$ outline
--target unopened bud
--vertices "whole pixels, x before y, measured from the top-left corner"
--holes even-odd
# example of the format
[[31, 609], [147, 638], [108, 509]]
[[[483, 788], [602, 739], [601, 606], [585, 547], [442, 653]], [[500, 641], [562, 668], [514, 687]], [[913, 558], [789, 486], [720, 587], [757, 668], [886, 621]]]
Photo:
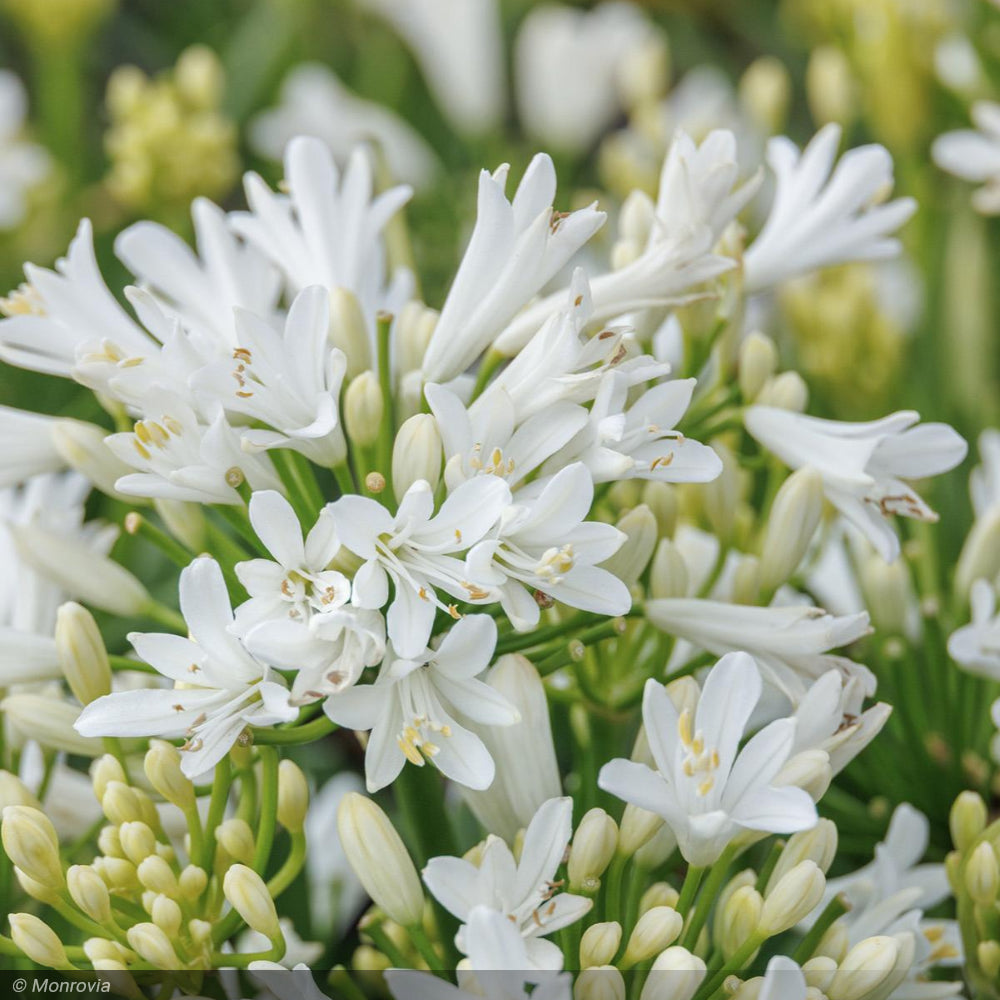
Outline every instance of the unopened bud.
[[763, 900], [759, 892], [751, 885], [742, 885], [728, 896], [716, 922], [716, 935], [724, 956], [727, 960], [733, 956], [758, 929], [763, 906]]
[[67, 465], [80, 473], [102, 492], [117, 499], [134, 504], [137, 499], [120, 494], [115, 488], [115, 483], [132, 470], [108, 448], [105, 441], [109, 433], [99, 426], [74, 419], [59, 419], [52, 423], [52, 439], [56, 449]]
[[650, 839], [637, 850], [634, 855], [634, 863], [640, 868], [647, 871], [652, 871], [667, 861], [677, 848], [677, 841], [672, 829], [664, 822]]
[[663, 822], [661, 817], [653, 813], [628, 803], [624, 809], [619, 831], [618, 846], [618, 853], [626, 857], [630, 857], [656, 834]]
[[62, 669], [71, 690], [81, 704], [86, 705], [111, 691], [111, 668], [102, 636], [91, 613], [76, 602], [67, 602], [58, 609], [55, 630], [55, 640]]
[[125, 823], [143, 820], [143, 813], [138, 794], [136, 790], [120, 781], [113, 780], [108, 782], [101, 800], [102, 809], [111, 823], [120, 826]]
[[106, 883], [92, 866], [85, 865], [73, 865], [66, 871], [66, 882], [71, 897], [79, 909], [98, 924], [105, 925], [110, 924], [112, 920], [110, 897]]
[[26, 894], [32, 898], [44, 903], [51, 904], [57, 901], [59, 897], [59, 891], [45, 886], [29, 876], [19, 868], [14, 866], [14, 872], [18, 882]]
[[113, 755], [105, 754], [94, 760], [90, 768], [90, 776], [95, 798], [99, 801], [103, 800], [108, 787], [111, 782], [126, 783], [126, 776], [120, 762]]
[[702, 960], [683, 947], [673, 946], [660, 953], [653, 963], [640, 995], [640, 1000], [690, 1000], [706, 976], [706, 966]]
[[159, 795], [179, 809], [186, 812], [193, 808], [195, 801], [194, 787], [190, 779], [182, 773], [180, 753], [176, 747], [164, 741], [154, 741], [144, 757], [144, 771], [150, 783]]
[[386, 815], [373, 801], [358, 793], [349, 793], [341, 800], [337, 816], [337, 826], [345, 856], [371, 898], [394, 920], [405, 927], [413, 926], [422, 920], [424, 899], [419, 878], [405, 846]]
[[253, 859], [255, 850], [254, 835], [248, 823], [240, 818], [232, 818], [225, 821], [216, 828], [216, 839], [218, 844], [235, 860], [244, 864], [251, 864]]
[[205, 870], [195, 865], [188, 865], [181, 871], [178, 881], [178, 888], [183, 899], [190, 901], [194, 901], [202, 894], [208, 883], [208, 877]]
[[955, 570], [955, 590], [964, 596], [969, 594], [976, 580], [993, 581], [1000, 573], [1000, 507], [993, 506], [976, 518], [964, 542]]
[[804, 557], [822, 514], [824, 496], [822, 475], [814, 469], [807, 466], [792, 473], [777, 492], [768, 519], [768, 525], [761, 558], [761, 585], [765, 592], [772, 592], [791, 577]]
[[611, 964], [620, 946], [622, 931], [621, 924], [616, 921], [593, 923], [582, 935], [579, 954], [580, 968], [586, 968]]
[[657, 906], [641, 914], [629, 939], [622, 963], [625, 968], [647, 960], [665, 949], [675, 941], [683, 929], [683, 919], [677, 911], [667, 907]]
[[48, 889], [59, 890], [64, 886], [64, 877], [59, 855], [57, 835], [51, 822], [42, 811], [26, 806], [11, 806], [4, 809], [0, 829], [0, 834], [5, 852], [12, 862], [29, 877]]
[[651, 559], [657, 542], [658, 530], [656, 519], [649, 507], [643, 503], [624, 514], [617, 524], [617, 528], [625, 534], [625, 540], [619, 549], [608, 559], [601, 563], [602, 567], [618, 577], [626, 586], [631, 587], [637, 582]]
[[392, 475], [393, 491], [399, 501], [412, 484], [420, 480], [428, 481], [433, 492], [439, 482], [442, 468], [442, 443], [436, 420], [432, 415], [419, 413], [405, 420], [397, 433], [392, 454]]
[[854, 117], [856, 103], [855, 86], [847, 56], [836, 46], [826, 45], [815, 48], [811, 53], [806, 72], [806, 91], [809, 107], [814, 120], [820, 126], [833, 122], [845, 125]]
[[894, 970], [899, 956], [899, 946], [894, 938], [887, 936], [875, 936], [864, 939], [852, 948], [844, 958], [830, 984], [827, 992], [830, 1000], [861, 1000], [874, 992]]
[[988, 818], [987, 805], [977, 792], [965, 790], [956, 797], [949, 814], [949, 824], [952, 840], [958, 851], [965, 851], [985, 830]]
[[732, 538], [740, 497], [740, 468], [736, 458], [728, 446], [720, 440], [712, 441], [712, 445], [722, 462], [722, 470], [715, 480], [701, 486], [704, 511], [712, 528], [722, 541], [728, 541]]
[[352, 379], [372, 366], [373, 362], [367, 325], [356, 296], [348, 288], [336, 287], [330, 291], [330, 341], [344, 353], [347, 362], [346, 375], [348, 379]]
[[586, 968], [579, 972], [573, 986], [573, 1000], [625, 1000], [626, 992], [624, 979], [620, 971], [612, 965], [599, 966], [601, 967]]
[[808, 388], [801, 375], [793, 371], [786, 371], [771, 378], [767, 381], [757, 396], [756, 405], [769, 406], [796, 412], [803, 412], [808, 402]]
[[766, 891], [770, 891], [791, 869], [803, 860], [811, 860], [826, 874], [836, 854], [838, 841], [836, 825], [830, 820], [821, 818], [813, 828], [794, 834], [786, 843], [767, 883]]
[[759, 927], [761, 932], [769, 937], [784, 932], [809, 915], [821, 901], [826, 884], [825, 876], [816, 863], [806, 859], [798, 864], [784, 875], [766, 895], [762, 909]]
[[[618, 830], [615, 822], [602, 808], [593, 808], [584, 815], [573, 838], [568, 864], [569, 886], [575, 892], [587, 882], [593, 882], [601, 877], [614, 856], [618, 838]], [[608, 964], [603, 962], [587, 964]]]
[[994, 906], [1000, 886], [1000, 866], [993, 848], [988, 842], [982, 842], [972, 850], [965, 868], [965, 883], [967, 891], [974, 902], [982, 906]]
[[181, 928], [183, 917], [182, 910], [176, 901], [167, 896], [161, 894], [156, 896], [150, 911], [151, 920], [171, 938], [176, 938]]
[[161, 893], [173, 897], [179, 894], [179, 888], [176, 877], [171, 867], [164, 859], [157, 855], [153, 855], [148, 857], [139, 864], [136, 869], [137, 876], [141, 884], [147, 889], [155, 893]]
[[772, 783], [778, 786], [794, 786], [806, 791], [815, 802], [820, 800], [830, 785], [833, 775], [828, 754], [823, 750], [813, 749], [802, 751], [796, 754], [785, 763]]
[[642, 494], [642, 501], [649, 507], [657, 521], [658, 533], [661, 537], [672, 538], [676, 527], [678, 512], [678, 501], [674, 487], [668, 483], [656, 481], [648, 481], [643, 485]]
[[779, 60], [772, 56], [763, 56], [756, 59], [744, 73], [739, 82], [739, 93], [742, 103], [765, 134], [780, 134], [784, 130], [791, 94], [791, 81], [787, 70]]
[[680, 898], [677, 890], [667, 882], [661, 881], [652, 884], [643, 894], [640, 899], [639, 908], [640, 914], [656, 906], [666, 906], [675, 909]]
[[753, 555], [743, 555], [738, 558], [732, 577], [732, 590], [731, 599], [733, 603], [745, 605], [757, 605], [761, 587], [760, 561]]
[[351, 381], [345, 393], [343, 407], [345, 428], [350, 441], [357, 446], [366, 447], [373, 445], [378, 437], [384, 411], [382, 392], [376, 374], [371, 371], [364, 371]]
[[110, 889], [122, 891], [136, 888], [139, 884], [135, 866], [124, 858], [110, 857], [105, 856], [93, 859], [92, 866], [106, 883]]
[[207, 523], [201, 506], [193, 502], [163, 499], [153, 499], [154, 507], [170, 533], [184, 545], [193, 552], [202, 552], [206, 545]]
[[154, 923], [147, 922], [134, 925], [127, 930], [127, 938], [130, 946], [141, 958], [156, 968], [167, 970], [175, 970], [183, 968], [166, 933]]
[[36, 916], [25, 913], [14, 913], [9, 916], [12, 939], [19, 949], [30, 959], [37, 964], [50, 968], [63, 970], [72, 969], [73, 967], [59, 938], [51, 928]]
[[157, 841], [152, 829], [145, 823], [141, 821], [130, 821], [120, 824], [119, 829], [119, 842], [126, 857], [137, 866], [148, 857], [157, 853]]
[[977, 955], [978, 963], [989, 981], [997, 981], [1000, 977], [1000, 942], [993, 940], [979, 942], [977, 946]]
[[421, 369], [426, 351], [440, 314], [414, 298], [400, 310], [395, 331], [398, 348], [399, 371], [404, 374]]
[[103, 752], [104, 743], [99, 739], [82, 736], [73, 728], [80, 714], [79, 706], [51, 696], [24, 691], [9, 695], [0, 702], [0, 712], [11, 729], [24, 739], [32, 739], [47, 748], [67, 753], [93, 757]]
[[739, 353], [738, 380], [740, 389], [744, 402], [753, 403], [765, 384], [777, 372], [778, 362], [778, 352], [773, 340], [762, 333], [755, 331], [747, 335], [741, 343]]
[[302, 831], [309, 804], [308, 783], [301, 769], [291, 760], [285, 759], [280, 762], [278, 772], [278, 793], [277, 814], [278, 822], [293, 834]]
[[234, 864], [227, 871], [223, 881], [223, 890], [226, 898], [247, 924], [252, 929], [263, 935], [273, 942], [282, 938], [274, 902], [262, 878], [253, 869], [241, 864]]
[[41, 804], [37, 798], [18, 777], [6, 770], [0, 770], [0, 814], [5, 807], [18, 805], [27, 806], [41, 810]]
[[909, 619], [915, 601], [912, 583], [906, 561], [901, 559], [888, 563], [875, 554], [865, 560], [861, 568], [861, 585], [867, 599], [866, 603], [874, 626], [881, 635], [905, 635]]
[[669, 538], [661, 538], [657, 545], [650, 573], [650, 596], [655, 599], [664, 598], [682, 598], [688, 594], [689, 580], [687, 565], [681, 552]]

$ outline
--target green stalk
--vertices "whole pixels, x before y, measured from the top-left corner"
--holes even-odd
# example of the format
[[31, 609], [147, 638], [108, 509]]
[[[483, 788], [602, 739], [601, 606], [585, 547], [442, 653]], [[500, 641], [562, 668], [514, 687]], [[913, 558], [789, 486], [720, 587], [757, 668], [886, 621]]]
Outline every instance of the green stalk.
[[396, 430], [391, 365], [390, 336], [393, 317], [381, 312], [377, 318], [377, 348], [378, 378], [383, 400], [383, 414], [376, 446], [376, 458], [377, 470], [389, 481], [391, 474], [391, 459]]
[[702, 879], [708, 869], [704, 867], [689, 866], [681, 890], [676, 909], [680, 914], [686, 918], [693, 902]]
[[278, 776], [279, 757], [277, 752], [272, 746], [260, 746], [258, 751], [262, 767], [262, 773], [260, 783], [260, 805], [258, 827], [255, 839], [256, 844], [252, 868], [263, 877], [265, 873], [273, 844], [277, 820]]
[[844, 894], [838, 894], [831, 899], [809, 931], [799, 944], [792, 956], [793, 960], [800, 965], [812, 957], [825, 933], [836, 920], [851, 908]]
[[333, 732], [337, 727], [329, 718], [324, 715], [303, 725], [284, 728], [260, 729], [252, 728], [251, 732], [254, 744], [258, 746], [285, 745], [303, 744], [313, 742]]
[[215, 831], [222, 821], [224, 815], [232, 777], [230, 761], [227, 755], [217, 764], [214, 773], [210, 804], [205, 826], [206, 835], [204, 840], [203, 851], [198, 863], [207, 872], [212, 872], [215, 849]]
[[306, 853], [306, 839], [303, 831], [291, 834], [292, 845], [289, 854], [279, 870], [267, 883], [268, 893], [275, 899], [290, 886], [301, 870], [305, 861]]
[[710, 869], [690, 918], [687, 922], [681, 941], [682, 946], [692, 951], [702, 929], [717, 898], [736, 852], [736, 847], [730, 843]]

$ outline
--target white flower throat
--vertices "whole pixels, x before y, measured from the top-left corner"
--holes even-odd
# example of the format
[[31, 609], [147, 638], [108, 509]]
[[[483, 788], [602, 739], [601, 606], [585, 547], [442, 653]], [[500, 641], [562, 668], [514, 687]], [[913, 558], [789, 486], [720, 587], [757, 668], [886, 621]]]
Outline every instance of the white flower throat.
[[678, 735], [682, 746], [686, 752], [681, 764], [682, 770], [686, 776], [698, 781], [696, 788], [698, 796], [703, 797], [709, 795], [715, 784], [714, 772], [718, 769], [720, 761], [718, 749], [706, 747], [701, 731], [692, 731], [692, 713], [690, 708], [684, 708], [678, 720]]
[[439, 702], [423, 673], [429, 667], [425, 664], [415, 670], [399, 683], [399, 695], [403, 726], [397, 738], [397, 744], [409, 762], [422, 767], [427, 759], [431, 759], [439, 753], [440, 748], [436, 740], [449, 738], [453, 732], [448, 724], [437, 721], [443, 713]]

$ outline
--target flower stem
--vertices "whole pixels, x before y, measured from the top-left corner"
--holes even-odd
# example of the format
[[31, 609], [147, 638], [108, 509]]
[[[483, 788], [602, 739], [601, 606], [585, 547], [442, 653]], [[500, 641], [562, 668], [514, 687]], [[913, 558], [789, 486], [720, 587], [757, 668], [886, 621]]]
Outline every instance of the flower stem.
[[711, 867], [690, 919], [687, 923], [681, 942], [682, 946], [692, 950], [704, 925], [729, 870], [732, 859], [736, 852], [735, 846], [730, 843]]
[[145, 616], [169, 629], [174, 632], [187, 634], [187, 625], [182, 615], [177, 611], [151, 598], [143, 607], [142, 612]]
[[391, 368], [390, 336], [393, 317], [385, 313], [380, 313], [377, 317], [377, 345], [378, 379], [383, 401], [383, 414], [377, 442], [376, 461], [378, 470], [388, 480], [391, 473], [391, 460], [396, 428], [395, 423], [394, 402]]
[[413, 943], [427, 963], [429, 968], [436, 972], [445, 970], [445, 966], [423, 928], [421, 924], [415, 924], [406, 928]]
[[837, 919], [849, 910], [850, 906], [845, 896], [838, 894], [831, 899], [809, 931], [799, 944], [792, 956], [793, 960], [801, 965], [811, 957], [828, 929]]
[[305, 860], [306, 852], [306, 839], [302, 830], [291, 835], [292, 846], [288, 856], [278, 871], [267, 883], [267, 889], [272, 898], [277, 898], [295, 879], [301, 870]]
[[676, 908], [679, 913], [686, 918], [693, 902], [698, 888], [707, 869], [703, 867], [689, 866], [681, 890]]
[[215, 830], [222, 821], [225, 811], [232, 776], [230, 763], [228, 757], [224, 757], [215, 767], [210, 803], [205, 826], [206, 835], [204, 839], [202, 853], [198, 863], [207, 873], [212, 871], [215, 848]]
[[278, 769], [279, 759], [277, 751], [272, 746], [262, 745], [258, 750], [262, 767], [262, 774], [260, 784], [260, 805], [258, 829], [255, 840], [256, 844], [252, 868], [260, 875], [264, 877], [273, 844], [276, 826], [278, 789]]
[[313, 742], [334, 731], [338, 727], [329, 718], [324, 715], [305, 724], [286, 728], [253, 728], [251, 732], [253, 737], [254, 744], [259, 746], [303, 744]]

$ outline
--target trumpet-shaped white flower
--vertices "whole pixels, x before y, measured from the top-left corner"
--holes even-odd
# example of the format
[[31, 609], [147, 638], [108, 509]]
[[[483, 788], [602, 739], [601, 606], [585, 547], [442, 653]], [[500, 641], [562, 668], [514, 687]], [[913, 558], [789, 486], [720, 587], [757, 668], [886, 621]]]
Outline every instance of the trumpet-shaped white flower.
[[663, 686], [650, 678], [645, 687], [643, 703], [644, 726], [656, 771], [641, 763], [617, 758], [601, 768], [598, 786], [626, 801], [661, 816], [676, 836], [681, 853], [691, 865], [702, 866], [713, 863], [741, 829], [788, 833], [811, 828], [818, 818], [811, 798], [802, 789], [771, 785], [792, 751], [796, 732], [794, 719], [779, 719], [758, 732], [741, 751], [738, 746], [763, 687], [754, 659], [746, 653], [730, 653], [723, 657], [709, 673], [694, 709], [688, 707], [679, 712]]
[[807, 1000], [809, 993], [805, 977], [799, 965], [791, 959], [782, 955], [776, 955], [769, 960], [764, 976], [760, 982], [760, 988], [757, 994], [758, 1000]]
[[299, 711], [289, 705], [287, 689], [279, 682], [271, 679], [268, 668], [251, 656], [230, 630], [233, 614], [222, 573], [215, 560], [203, 556], [189, 565], [180, 575], [180, 604], [191, 638], [161, 633], [131, 633], [129, 638], [138, 654], [176, 684], [173, 688], [116, 692], [93, 701], [81, 713], [75, 727], [83, 736], [188, 736], [183, 750], [182, 771], [192, 778], [211, 770], [226, 754], [247, 726], [266, 726], [295, 719]]
[[338, 400], [347, 362], [342, 351], [331, 346], [329, 339], [329, 294], [323, 286], [309, 286], [294, 298], [280, 335], [266, 319], [241, 310], [236, 317], [237, 343], [228, 359], [205, 366], [193, 377], [193, 387], [226, 410], [265, 424], [269, 429], [248, 429], [241, 432], [244, 443], [253, 451], [284, 446], [301, 452], [318, 464], [332, 466], [342, 462], [346, 454], [346, 445], [339, 421]]
[[948, 638], [948, 654], [966, 670], [994, 679], [1000, 679], [1000, 616], [997, 612], [996, 595], [992, 585], [987, 580], [976, 580], [972, 586], [970, 596], [971, 623], [959, 628]]
[[371, 730], [365, 756], [366, 784], [371, 793], [387, 785], [397, 777], [407, 761], [421, 767], [428, 759], [447, 777], [475, 790], [489, 787], [495, 777], [495, 764], [481, 739], [458, 722], [456, 716], [491, 725], [512, 725], [520, 719], [517, 710], [493, 688], [477, 678], [488, 666], [496, 643], [496, 625], [488, 615], [470, 615], [455, 624], [436, 650], [425, 649], [418, 655], [403, 660], [390, 648], [375, 684], [358, 684], [331, 697], [324, 704], [324, 711], [335, 723], [357, 730]]
[[593, 482], [587, 469], [578, 462], [561, 470], [546, 483], [536, 498], [521, 500], [504, 512], [496, 537], [485, 539], [471, 547], [466, 560], [470, 580], [491, 593], [496, 593], [512, 624], [519, 630], [529, 629], [538, 624], [540, 613], [536, 592], [583, 610], [610, 615], [625, 614], [631, 606], [631, 596], [624, 583], [599, 564], [615, 553], [625, 541], [625, 535], [611, 524], [585, 520], [593, 501]]
[[0, 71], [0, 230], [13, 228], [21, 222], [27, 209], [27, 196], [31, 190], [45, 179], [51, 168], [50, 158], [43, 148], [20, 137], [20, 133], [26, 117], [27, 103], [25, 92], [20, 80], [10, 71]]
[[440, 168], [440, 162], [431, 147], [405, 120], [384, 106], [364, 99], [351, 92], [328, 67], [320, 63], [296, 64], [282, 83], [277, 106], [258, 114], [250, 123], [250, 142], [256, 151], [274, 160], [280, 160], [289, 142], [301, 135], [313, 136], [324, 142], [338, 162], [347, 161], [356, 146], [374, 139], [393, 177], [419, 188], [426, 187]]
[[455, 938], [459, 950], [467, 954], [479, 936], [469, 922], [475, 908], [486, 907], [500, 913], [518, 930], [525, 941], [529, 968], [544, 970], [560, 970], [563, 962], [561, 950], [544, 937], [582, 918], [592, 907], [592, 899], [560, 892], [556, 875], [572, 833], [572, 799], [556, 798], [544, 802], [528, 825], [518, 861], [504, 841], [490, 834], [485, 843], [478, 867], [461, 857], [432, 857], [422, 874], [425, 884], [442, 905], [463, 923]]
[[904, 480], [938, 475], [957, 466], [967, 454], [967, 444], [950, 425], [935, 423], [916, 426], [920, 415], [913, 411], [900, 411], [874, 422], [854, 423], [822, 419], [767, 406], [752, 406], [744, 412], [744, 424], [752, 436], [793, 470], [809, 465], [822, 474], [825, 494], [846, 519], [860, 530], [887, 562], [895, 559], [899, 552], [899, 541], [886, 519], [894, 514], [932, 522], [938, 517]]
[[66, 464], [55, 444], [53, 429], [55, 418], [0, 405], [0, 488], [16, 486], [34, 476], [61, 470]]
[[389, 580], [393, 582], [394, 594], [387, 616], [388, 634], [398, 655], [407, 659], [421, 655], [429, 640], [437, 608], [457, 617], [458, 613], [453, 605], [445, 605], [435, 593], [438, 587], [456, 599], [480, 603], [490, 596], [469, 579], [463, 562], [455, 556], [483, 538], [497, 523], [511, 496], [506, 483], [496, 477], [479, 477], [459, 486], [434, 515], [433, 493], [427, 481], [419, 480], [405, 492], [395, 516], [375, 500], [354, 495], [344, 496], [330, 506], [340, 543], [365, 561], [353, 579], [352, 604], [367, 609], [379, 609], [389, 602]]
[[745, 286], [749, 292], [758, 292], [793, 277], [836, 264], [897, 256], [900, 250], [900, 242], [891, 235], [911, 217], [917, 206], [913, 198], [901, 198], [879, 205], [892, 186], [892, 157], [884, 147], [874, 144], [850, 150], [835, 164], [841, 128], [831, 123], [820, 130], [802, 152], [786, 137], [771, 138], [767, 147], [767, 160], [776, 177], [775, 196], [764, 226], [744, 255]]
[[971, 107], [971, 117], [976, 128], [952, 131], [938, 137], [932, 147], [932, 157], [940, 168], [964, 180], [984, 185], [972, 194], [972, 206], [983, 215], [1000, 215], [1000, 104], [988, 101], [977, 101]]

